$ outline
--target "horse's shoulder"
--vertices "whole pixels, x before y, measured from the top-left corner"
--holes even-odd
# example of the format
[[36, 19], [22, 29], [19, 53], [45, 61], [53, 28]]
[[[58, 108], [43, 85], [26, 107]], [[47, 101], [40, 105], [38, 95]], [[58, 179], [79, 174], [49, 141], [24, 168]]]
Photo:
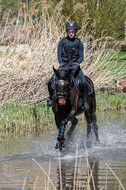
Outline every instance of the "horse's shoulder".
[[78, 97], [80, 93], [79, 92], [79, 88], [78, 90], [77, 85], [74, 80], [71, 86], [71, 96], [75, 96], [78, 95]]

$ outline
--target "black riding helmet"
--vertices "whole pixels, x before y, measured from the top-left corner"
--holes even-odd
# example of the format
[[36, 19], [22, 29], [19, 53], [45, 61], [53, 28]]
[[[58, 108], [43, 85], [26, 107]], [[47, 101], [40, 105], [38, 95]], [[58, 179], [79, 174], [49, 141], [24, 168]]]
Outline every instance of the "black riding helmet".
[[69, 21], [66, 25], [66, 30], [73, 29], [78, 30], [78, 24], [74, 21]]

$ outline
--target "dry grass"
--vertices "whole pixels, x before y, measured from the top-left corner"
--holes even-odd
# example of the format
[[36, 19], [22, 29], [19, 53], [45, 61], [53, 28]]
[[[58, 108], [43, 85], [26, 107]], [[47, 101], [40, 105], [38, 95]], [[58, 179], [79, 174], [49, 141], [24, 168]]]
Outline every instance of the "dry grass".
[[[37, 17], [33, 20], [31, 16], [25, 18], [25, 21], [23, 26], [14, 32], [10, 31], [7, 36], [8, 26], [7, 23], [5, 28], [0, 36], [2, 44], [0, 48], [0, 102], [5, 103], [10, 99], [17, 100], [23, 100], [27, 97], [30, 101], [35, 102], [46, 99], [48, 95], [46, 83], [50, 77], [53, 73], [52, 66], [58, 68], [57, 53], [57, 48], [59, 40], [65, 35], [64, 24], [61, 16], [57, 18], [57, 12], [50, 18], [47, 13], [43, 9], [42, 14], [38, 19]], [[117, 66], [117, 62], [111, 63], [110, 67], [110, 52], [106, 51], [106, 43], [101, 43], [102, 39], [98, 40], [95, 40], [86, 34], [85, 33], [85, 27], [83, 27], [78, 35], [81, 39], [84, 44], [84, 49], [85, 61], [81, 65], [83, 72], [89, 76], [94, 82], [96, 88], [113, 85], [113, 80], [121, 74], [123, 77], [124, 73], [119, 67], [120, 71], [113, 69]], [[7, 37], [9, 35], [9, 41]]]

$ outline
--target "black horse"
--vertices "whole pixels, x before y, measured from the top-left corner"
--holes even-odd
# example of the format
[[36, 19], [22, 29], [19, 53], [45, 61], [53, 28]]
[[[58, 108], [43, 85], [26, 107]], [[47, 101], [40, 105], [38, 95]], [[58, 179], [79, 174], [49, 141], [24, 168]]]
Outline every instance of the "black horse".
[[64, 139], [65, 141], [64, 134], [66, 125], [68, 121], [71, 121], [71, 126], [69, 130], [68, 131], [67, 135], [69, 138], [72, 134], [79, 120], [75, 117], [83, 112], [85, 113], [85, 115], [87, 123], [87, 138], [89, 138], [89, 135], [91, 131], [91, 129], [93, 129], [96, 137], [97, 142], [99, 140], [98, 133], [98, 127], [96, 123], [96, 103], [94, 87], [93, 83], [90, 78], [86, 77], [88, 83], [92, 90], [92, 91], [88, 96], [88, 98], [89, 110], [88, 110], [84, 112], [83, 106], [81, 93], [79, 93], [79, 89], [78, 89], [76, 84], [79, 83], [71, 79], [71, 69], [70, 69], [63, 67], [59, 67], [58, 71], [54, 68], [53, 68], [55, 75], [55, 88], [54, 93], [52, 99], [52, 109], [54, 113], [55, 117], [55, 121], [59, 132], [58, 135], [57, 141], [56, 148], [62, 149], [64, 146]]

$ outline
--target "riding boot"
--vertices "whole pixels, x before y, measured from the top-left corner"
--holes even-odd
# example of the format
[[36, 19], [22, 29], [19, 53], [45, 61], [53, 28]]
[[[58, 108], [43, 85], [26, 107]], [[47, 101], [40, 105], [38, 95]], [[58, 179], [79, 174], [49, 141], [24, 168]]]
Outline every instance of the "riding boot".
[[47, 108], [48, 108], [52, 106], [52, 97], [54, 93], [52, 88], [48, 86], [49, 95], [50, 95], [49, 99], [47, 101], [47, 106], [46, 104]]
[[83, 87], [83, 97], [84, 105], [83, 103], [84, 107], [84, 111], [85, 111], [89, 110], [88, 97], [88, 87], [89, 86], [85, 85]]
[[46, 104], [47, 108], [48, 108], [52, 106], [52, 100], [50, 99], [47, 100], [47, 106]]
[[52, 107], [52, 99], [54, 92], [54, 83], [53, 85], [54, 81], [52, 79], [47, 83], [48, 87], [48, 91], [50, 96], [48, 100], [47, 101], [47, 105], [46, 105], [48, 109], [51, 105]]

